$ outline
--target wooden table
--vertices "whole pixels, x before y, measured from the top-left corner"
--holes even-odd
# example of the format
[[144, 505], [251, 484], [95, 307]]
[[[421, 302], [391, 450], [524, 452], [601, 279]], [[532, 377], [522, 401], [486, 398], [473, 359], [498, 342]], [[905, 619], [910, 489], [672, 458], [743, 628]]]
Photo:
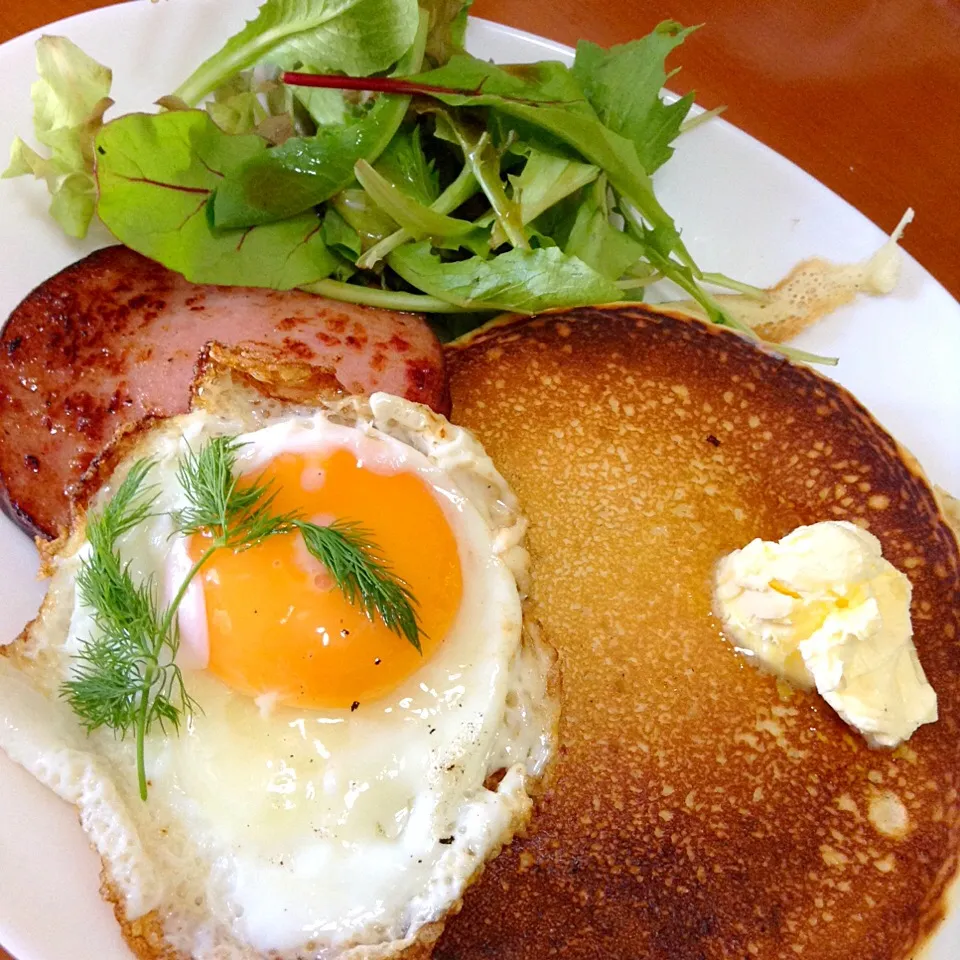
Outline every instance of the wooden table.
[[[892, 229], [908, 204], [918, 215], [903, 244], [956, 296], [960, 295], [960, 6], [948, 0], [844, 0], [797, 3], [785, 0], [553, 0], [475, 0], [474, 13], [572, 44], [583, 37], [608, 46], [641, 35], [663, 18], [707, 25], [687, 41], [680, 56], [684, 69], [670, 84], [681, 93], [694, 88], [704, 106], [730, 105], [726, 118], [801, 165], [885, 229]], [[107, 4], [102, 0], [34, 0], [30, 3], [3, 3], [0, 13], [0, 42], [56, 19]]]

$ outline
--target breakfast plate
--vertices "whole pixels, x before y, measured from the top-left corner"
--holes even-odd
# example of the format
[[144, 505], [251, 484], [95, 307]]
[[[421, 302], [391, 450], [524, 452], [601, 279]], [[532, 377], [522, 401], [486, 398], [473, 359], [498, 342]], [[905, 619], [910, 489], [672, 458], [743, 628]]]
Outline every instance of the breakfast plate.
[[[870, 255], [884, 240], [884, 232], [796, 167], [724, 121], [711, 121], [680, 139], [675, 159], [657, 176], [660, 196], [683, 230], [685, 242], [702, 265], [762, 286], [772, 284], [799, 260], [818, 255], [837, 262], [856, 262]], [[960, 305], [911, 258], [905, 255], [899, 287], [886, 298], [863, 298], [806, 332], [797, 342], [802, 348], [841, 358], [831, 376], [854, 393], [922, 463], [932, 481], [955, 493], [960, 491], [960, 444], [956, 444], [956, 425], [960, 420]], [[74, 812], [7, 759], [0, 759], [0, 941], [20, 960], [130, 957], [109, 908], [97, 895], [99, 863], [76, 824]], [[118, 113], [147, 108], [159, 96], [168, 92], [258, 5], [253, 0], [238, 3], [171, 0], [163, 4], [127, 4], [84, 14], [44, 30], [65, 35], [114, 71]], [[0, 278], [0, 314], [6, 316], [33, 286], [110, 239], [101, 227], [82, 242], [68, 240], [45, 214], [47, 199], [40, 185], [0, 182], [0, 201], [6, 214], [0, 228], [6, 259]], [[13, 639], [41, 602], [42, 586], [34, 578], [38, 559], [32, 544], [5, 519], [0, 519], [0, 643]], [[29, 89], [34, 77], [33, 48], [39, 30], [0, 47], [0, 73], [7, 91], [0, 116], [0, 144], [30, 130]], [[475, 55], [506, 62], [569, 58], [572, 51], [549, 41], [477, 19], [471, 24], [467, 45]], [[936, 936], [927, 954], [929, 960], [949, 960], [960, 950], [960, 912], [954, 911]]]

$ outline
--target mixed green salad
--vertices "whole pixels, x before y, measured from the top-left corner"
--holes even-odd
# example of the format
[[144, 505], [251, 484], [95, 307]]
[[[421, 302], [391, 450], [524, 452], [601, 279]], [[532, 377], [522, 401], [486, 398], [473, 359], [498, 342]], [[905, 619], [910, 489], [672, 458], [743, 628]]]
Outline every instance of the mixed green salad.
[[43, 37], [36, 48], [39, 77], [33, 88], [35, 134], [48, 157], [16, 139], [6, 177], [29, 173], [46, 180], [52, 196], [50, 212], [70, 236], [82, 237], [96, 216], [120, 242], [199, 283], [304, 289], [344, 301], [429, 313], [443, 336], [454, 337], [500, 311], [525, 312], [638, 299], [653, 280], [671, 280], [714, 321], [744, 329], [711, 295], [707, 287], [749, 288], [697, 266], [655, 193], [650, 176], [672, 156], [674, 139], [707, 114], [691, 119], [692, 94], [669, 102], [662, 98], [667, 59], [691, 31], [668, 21], [641, 39], [608, 49], [581, 41], [572, 67], [554, 61], [499, 67], [464, 52], [468, 0], [265, 0], [256, 17], [158, 104], [158, 112], [129, 114], [107, 121], [112, 74], [63, 37]]

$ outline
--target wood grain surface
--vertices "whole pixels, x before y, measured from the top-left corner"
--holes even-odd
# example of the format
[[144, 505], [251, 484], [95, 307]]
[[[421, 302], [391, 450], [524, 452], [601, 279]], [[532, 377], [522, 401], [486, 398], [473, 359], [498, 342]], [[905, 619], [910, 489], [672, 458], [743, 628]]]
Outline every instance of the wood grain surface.
[[[503, 0], [476, 0], [473, 13], [573, 45], [581, 37], [606, 45], [629, 41], [667, 18], [705, 26], [686, 42], [679, 57], [684, 69], [670, 83], [679, 92], [695, 89], [703, 106], [729, 105], [726, 118], [804, 168], [888, 231], [910, 204], [918, 215], [903, 244], [955, 296], [960, 296], [960, 75], [960, 4], [954, 0], [729, 0]], [[106, 5], [102, 0], [0, 0], [0, 42], [69, 15]], [[0, 960], [9, 958], [0, 947]]]

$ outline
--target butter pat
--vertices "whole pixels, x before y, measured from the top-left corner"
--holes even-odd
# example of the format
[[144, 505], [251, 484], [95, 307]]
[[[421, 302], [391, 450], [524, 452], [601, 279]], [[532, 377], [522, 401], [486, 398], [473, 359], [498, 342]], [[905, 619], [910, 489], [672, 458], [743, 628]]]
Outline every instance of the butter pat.
[[777, 543], [757, 539], [721, 560], [716, 573], [716, 609], [726, 635], [741, 653], [802, 689], [815, 689], [847, 723], [861, 732], [871, 746], [893, 747], [909, 738], [920, 725], [937, 721], [937, 698], [924, 673], [913, 642], [910, 614], [911, 585], [907, 577], [882, 556], [880, 543], [875, 536], [846, 521], [828, 521], [798, 528]]

